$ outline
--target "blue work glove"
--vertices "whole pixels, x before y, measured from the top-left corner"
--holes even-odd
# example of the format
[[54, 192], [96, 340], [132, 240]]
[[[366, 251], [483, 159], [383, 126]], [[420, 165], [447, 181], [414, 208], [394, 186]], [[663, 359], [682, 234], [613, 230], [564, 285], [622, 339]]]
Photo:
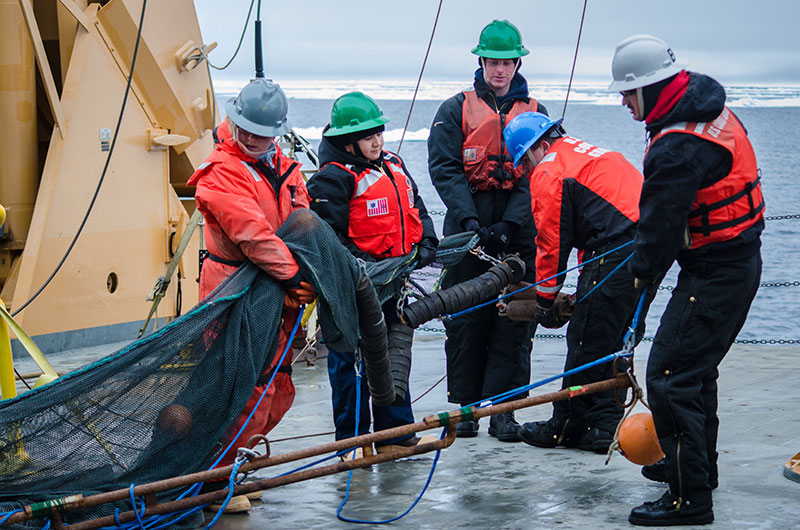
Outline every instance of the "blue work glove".
[[434, 262], [436, 257], [436, 250], [438, 246], [438, 240], [431, 237], [426, 237], [421, 240], [417, 247], [418, 257], [417, 263], [415, 268], [420, 269]]
[[478, 244], [480, 246], [486, 245], [490, 238], [491, 234], [490, 229], [481, 226], [476, 218], [467, 218], [462, 224], [465, 231], [473, 232], [480, 237]]

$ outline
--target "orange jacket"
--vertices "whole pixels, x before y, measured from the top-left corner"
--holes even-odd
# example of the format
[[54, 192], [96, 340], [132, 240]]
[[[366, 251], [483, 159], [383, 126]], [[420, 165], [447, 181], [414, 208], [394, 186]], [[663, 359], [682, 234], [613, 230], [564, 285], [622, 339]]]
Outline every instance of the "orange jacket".
[[[595, 250], [607, 243], [620, 240], [626, 234], [632, 237], [633, 229], [639, 218], [639, 202], [643, 180], [642, 174], [622, 155], [569, 136], [565, 136], [553, 142], [550, 149], [530, 176], [533, 215], [538, 232], [536, 239], [536, 282], [541, 281], [565, 270], [572, 249]], [[552, 300], [563, 285], [564, 275], [547, 280], [536, 287], [539, 296]]]
[[[188, 185], [196, 185], [195, 200], [205, 219], [205, 244], [210, 253], [224, 260], [239, 262], [247, 258], [277, 280], [288, 280], [300, 271], [288, 247], [273, 233], [293, 211], [309, 207], [309, 198], [300, 169], [300, 164], [282, 154], [279, 147], [272, 160], [275, 170], [242, 153], [233, 140], [227, 124], [223, 123], [217, 130], [217, 143], [214, 150], [188, 181]], [[203, 265], [200, 280], [200, 294], [201, 300], [237, 267], [207, 259]]]
[[726, 106], [718, 118], [711, 122], [690, 123], [686, 122], [676, 123], [662, 129], [650, 142], [651, 147], [662, 135], [670, 133], [684, 133], [694, 135], [724, 147], [731, 153], [733, 160], [730, 173], [710, 186], [697, 190], [688, 219], [688, 224], [691, 237], [691, 248], [695, 249], [710, 243], [731, 240], [763, 218], [765, 206], [761, 189], [759, 172], [755, 155], [744, 128], [733, 113]]
[[[513, 168], [513, 159], [504, 145], [503, 130], [508, 122], [519, 114], [528, 111], [537, 111], [538, 103], [533, 98], [527, 103], [521, 100], [516, 100], [508, 114], [502, 114], [491, 108], [474, 90], [464, 92], [465, 97], [462, 109], [463, 155], [464, 171], [468, 181], [475, 190], [512, 189], [522, 175], [522, 167]], [[498, 171], [502, 160], [502, 170]]]
[[413, 185], [403, 169], [401, 160], [393, 153], [385, 152], [383, 167], [387, 168], [392, 175], [388, 175], [374, 167], [366, 168], [358, 174], [349, 166], [336, 162], [329, 162], [354, 176], [355, 188], [349, 206], [348, 236], [359, 249], [376, 258], [398, 257], [410, 253], [413, 245], [420, 242], [423, 232], [423, 228], [418, 209], [414, 206], [415, 200]]

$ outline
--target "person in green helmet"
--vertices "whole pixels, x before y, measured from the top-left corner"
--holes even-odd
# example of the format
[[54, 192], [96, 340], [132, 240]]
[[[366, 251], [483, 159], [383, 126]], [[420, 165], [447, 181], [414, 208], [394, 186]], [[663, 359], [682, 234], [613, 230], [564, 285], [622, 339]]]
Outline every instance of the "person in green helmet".
[[[478, 56], [479, 67], [475, 74], [473, 90], [461, 92], [443, 102], [435, 116], [428, 141], [429, 171], [433, 184], [447, 209], [444, 225], [444, 236], [471, 230], [479, 235], [484, 251], [496, 257], [517, 253], [527, 264], [526, 281], [534, 282], [535, 234], [528, 179], [520, 168], [514, 168], [503, 138], [503, 129], [512, 118], [526, 111], [547, 113], [546, 109], [529, 95], [527, 82], [519, 72], [522, 58], [531, 52], [523, 46], [519, 30], [507, 20], [495, 20], [484, 28], [472, 53]], [[536, 323], [511, 321], [498, 315], [495, 307], [487, 307], [444, 323], [447, 333], [445, 348], [447, 360], [448, 398], [450, 402], [466, 405], [529, 383], [531, 342]], [[486, 271], [492, 264], [470, 255], [449, 270], [443, 281], [443, 289], [470, 279]], [[503, 442], [519, 442], [518, 424], [510, 411], [491, 418], [488, 433]], [[457, 435], [461, 437], [477, 436], [478, 420], [458, 423]]]
[[[397, 155], [383, 150], [383, 132], [388, 119], [373, 100], [359, 91], [342, 95], [334, 103], [331, 114], [331, 123], [325, 128], [319, 150], [320, 170], [312, 176], [307, 185], [311, 199], [311, 208], [332, 227], [344, 245], [357, 257], [369, 262], [417, 253], [417, 269], [433, 262], [438, 241], [433, 224], [417, 188], [402, 159]], [[337, 440], [370, 432], [370, 410], [366, 376], [361, 378], [361, 402], [356, 404], [357, 364], [355, 353], [336, 351], [329, 346], [327, 360], [332, 392], [333, 413]], [[408, 393], [390, 406], [371, 405], [375, 431], [413, 423], [414, 419]], [[413, 330], [400, 322], [396, 312], [397, 298], [391, 298], [382, 307], [389, 335], [390, 352], [395, 343], [407, 344], [409, 361]], [[376, 448], [379, 453], [392, 445], [412, 446], [421, 440], [412, 434], [388, 442]], [[356, 410], [359, 414], [359, 432], [355, 432]]]

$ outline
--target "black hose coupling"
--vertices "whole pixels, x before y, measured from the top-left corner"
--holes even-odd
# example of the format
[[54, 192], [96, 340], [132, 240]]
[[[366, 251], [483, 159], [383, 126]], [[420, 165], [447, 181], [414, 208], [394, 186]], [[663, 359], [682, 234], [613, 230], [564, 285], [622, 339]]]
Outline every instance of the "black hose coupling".
[[510, 255], [505, 257], [504, 261], [495, 265], [479, 276], [446, 289], [437, 291], [410, 304], [403, 310], [403, 321], [412, 328], [416, 328], [424, 323], [447, 314], [452, 314], [469, 308], [498, 296], [503, 289], [510, 284], [521, 281], [525, 274], [526, 268], [524, 261], [516, 256]]

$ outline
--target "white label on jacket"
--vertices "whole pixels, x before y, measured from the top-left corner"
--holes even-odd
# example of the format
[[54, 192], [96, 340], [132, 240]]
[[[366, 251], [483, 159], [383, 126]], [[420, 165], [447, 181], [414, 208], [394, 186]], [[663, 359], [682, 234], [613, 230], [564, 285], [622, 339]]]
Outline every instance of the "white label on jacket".
[[378, 198], [380, 199], [368, 200], [367, 203], [367, 216], [371, 217], [389, 214], [388, 202], [387, 198]]
[[464, 150], [463, 161], [466, 162], [473, 162], [477, 160], [477, 148], [467, 148], [465, 149]]

